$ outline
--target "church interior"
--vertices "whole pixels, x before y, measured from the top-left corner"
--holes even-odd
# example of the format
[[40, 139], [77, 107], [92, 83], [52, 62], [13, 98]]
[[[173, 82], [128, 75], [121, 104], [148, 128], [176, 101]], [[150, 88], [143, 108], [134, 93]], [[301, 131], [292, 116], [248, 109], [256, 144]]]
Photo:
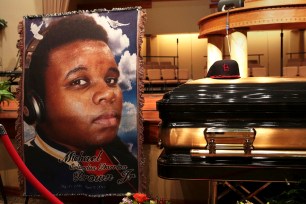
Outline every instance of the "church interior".
[[[8, 1], [0, 0], [0, 19], [4, 20], [6, 26], [0, 27], [0, 81], [9, 81], [10, 85], [9, 90], [14, 94], [18, 94], [23, 68], [20, 62], [21, 55], [17, 48], [19, 36], [18, 31], [18, 24], [26, 15], [44, 15], [84, 10], [141, 7], [146, 13], [146, 21], [139, 55], [142, 60], [143, 77], [138, 80], [144, 86], [141, 95], [144, 101], [141, 111], [143, 130], [143, 150], [146, 193], [160, 199], [159, 203], [185, 204], [205, 203], [214, 204], [246, 202], [263, 204], [268, 202], [269, 196], [279, 194], [290, 187], [294, 187], [305, 178], [306, 166], [302, 164], [306, 159], [306, 139], [302, 123], [306, 121], [303, 109], [305, 102], [302, 88], [297, 88], [306, 83], [306, 0], [298, 0], [137, 0], [30, 0], [24, 1], [12, 0]], [[199, 126], [213, 123], [214, 120], [223, 119], [214, 125], [218, 127], [227, 127], [236, 111], [212, 100], [218, 99], [228, 102], [224, 97], [229, 97], [229, 104], [235, 103], [237, 98], [228, 96], [231, 91], [241, 95], [247, 88], [249, 93], [244, 96], [240, 105], [234, 108], [250, 111], [240, 115], [240, 120], [233, 122], [235, 129], [227, 128], [221, 130], [239, 132], [244, 136], [246, 129], [238, 124], [247, 124], [255, 128], [258, 140], [254, 140], [255, 150], [271, 145], [273, 159], [277, 157], [276, 161], [262, 161], [262, 152], [256, 158], [260, 164], [240, 164], [238, 160], [249, 162], [244, 154], [243, 158], [225, 155], [217, 165], [215, 160], [209, 167], [210, 156], [200, 151], [210, 142], [203, 144], [205, 131]], [[23, 176], [0, 141], [0, 203], [27, 203], [40, 204], [49, 203], [44, 197], [24, 197], [18, 180]], [[5, 129], [13, 145], [17, 148], [16, 127], [20, 102], [14, 98], [8, 102], [1, 102], [0, 115], [0, 123]], [[239, 68], [239, 83], [228, 81], [226, 77], [215, 83], [207, 74], [217, 60], [223, 63], [225, 59], [236, 61]], [[82, 196], [69, 197], [61, 196], [65, 203], [120, 203], [122, 198], [107, 197], [97, 198]], [[197, 112], [202, 112], [201, 105], [206, 103], [205, 99], [212, 102], [212, 109], [221, 107], [213, 113], [207, 108], [208, 113], [203, 115], [207, 120], [196, 120]], [[199, 157], [184, 158], [187, 145], [196, 147], [193, 154], [203, 154], [200, 159], [209, 159], [204, 164], [198, 161]], [[297, 189], [303, 192], [295, 198], [298, 204], [306, 202], [304, 186]], [[285, 101], [280, 103], [280, 113], [273, 107], [278, 107], [272, 95]], [[251, 83], [272, 85], [273, 89], [267, 90]], [[242, 142], [244, 152], [248, 151], [249, 139]], [[206, 83], [218, 88], [204, 90]], [[254, 101], [263, 104], [248, 109]], [[296, 91], [291, 98], [283, 95]], [[261, 115], [256, 118], [256, 114], [262, 110], [266, 112]], [[278, 80], [285, 83], [274, 87]], [[214, 92], [212, 96], [205, 98], [210, 91]], [[266, 133], [273, 136], [261, 139]], [[233, 149], [237, 150], [242, 144], [238, 144]], [[287, 142], [290, 148], [283, 147]], [[277, 134], [282, 138], [278, 142]], [[247, 121], [253, 116], [251, 123]], [[185, 108], [182, 103], [188, 103]], [[178, 146], [178, 151], [172, 149]], [[246, 85], [239, 88], [239, 84]]]

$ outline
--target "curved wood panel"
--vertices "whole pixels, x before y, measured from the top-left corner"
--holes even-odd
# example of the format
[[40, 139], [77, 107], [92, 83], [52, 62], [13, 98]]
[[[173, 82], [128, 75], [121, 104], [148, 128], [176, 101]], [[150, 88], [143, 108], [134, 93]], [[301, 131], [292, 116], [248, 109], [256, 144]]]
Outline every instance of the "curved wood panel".
[[[296, 29], [306, 29], [306, 2], [305, 4], [301, 4], [281, 5], [265, 7], [249, 7], [239, 8], [233, 9], [229, 11], [229, 16], [228, 20], [229, 24], [229, 32], [231, 32], [235, 29], [247, 29], [248, 31], [259, 30]], [[222, 12], [218, 12], [203, 18], [199, 20], [198, 24], [200, 31], [199, 38], [204, 38], [211, 34], [221, 34], [226, 35], [227, 10]]]
[[285, 5], [300, 4], [305, 4], [306, 2], [306, 0], [245, 0], [244, 3], [244, 7], [261, 7]]

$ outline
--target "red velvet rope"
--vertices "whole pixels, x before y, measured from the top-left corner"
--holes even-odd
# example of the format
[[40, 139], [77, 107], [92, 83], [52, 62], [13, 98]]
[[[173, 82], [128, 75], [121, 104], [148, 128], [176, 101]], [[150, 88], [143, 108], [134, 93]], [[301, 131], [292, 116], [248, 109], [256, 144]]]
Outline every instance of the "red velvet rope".
[[[27, 167], [24, 163], [15, 149], [8, 136], [5, 132], [4, 134], [0, 135], [1, 137], [1, 139], [6, 149], [10, 155], [17, 166], [26, 178], [42, 195], [52, 203], [57, 204], [62, 204], [63, 202], [61, 201], [40, 183]], [[0, 127], [1, 129], [1, 124]], [[1, 134], [1, 130], [0, 132]]]

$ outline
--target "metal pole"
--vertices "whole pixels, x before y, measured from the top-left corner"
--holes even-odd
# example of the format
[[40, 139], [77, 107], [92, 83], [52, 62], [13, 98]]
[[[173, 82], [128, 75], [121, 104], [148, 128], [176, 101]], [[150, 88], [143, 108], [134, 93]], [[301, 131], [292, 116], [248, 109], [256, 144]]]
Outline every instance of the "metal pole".
[[281, 43], [280, 56], [280, 75], [282, 78], [283, 74], [283, 29], [281, 29], [281, 34], [280, 35], [281, 39]]
[[177, 37], [177, 57], [176, 55], [177, 59], [177, 79], [181, 79], [179, 77], [179, 64], [178, 51], [178, 46], [179, 40]]
[[218, 182], [215, 180], [209, 180], [209, 191], [208, 200], [208, 204], [217, 204], [217, 188]]

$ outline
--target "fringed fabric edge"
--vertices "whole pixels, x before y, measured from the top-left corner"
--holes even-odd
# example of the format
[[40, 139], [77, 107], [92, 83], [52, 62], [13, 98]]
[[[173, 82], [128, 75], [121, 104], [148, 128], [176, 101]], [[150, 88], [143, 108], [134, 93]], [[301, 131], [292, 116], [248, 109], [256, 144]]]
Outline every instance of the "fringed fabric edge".
[[143, 95], [144, 91], [144, 84], [142, 80], [144, 77], [144, 64], [143, 59], [141, 55], [141, 47], [143, 42], [143, 38], [145, 33], [145, 25], [147, 18], [146, 11], [141, 9], [139, 10], [138, 21], [138, 30], [137, 34], [138, 44], [138, 65], [137, 63], [138, 69], [137, 75], [138, 93], [138, 117], [139, 115], [138, 122], [138, 135], [139, 133], [138, 140], [138, 153], [139, 157], [138, 161], [139, 169], [139, 191], [142, 192], [146, 192], [147, 188], [147, 185], [145, 173], [144, 169], [145, 165], [145, 160], [144, 153], [143, 149], [144, 137], [143, 117], [142, 108], [144, 105], [144, 99]]
[[[23, 98], [22, 100], [23, 92], [23, 74], [22, 74], [19, 81], [16, 97], [19, 103], [17, 121], [16, 119], [15, 128], [17, 133], [16, 137], [17, 145], [17, 151], [21, 158], [23, 159], [23, 133], [22, 135], [23, 127], [23, 120], [22, 116], [23, 112]], [[20, 56], [19, 59], [19, 63], [22, 68], [23, 71], [24, 67], [24, 59], [23, 55], [24, 47], [24, 21], [20, 21], [18, 25], [18, 29], [19, 39], [16, 46], [18, 50]], [[18, 171], [18, 175], [19, 185], [20, 189], [24, 189], [24, 177], [21, 171], [19, 169]]]

